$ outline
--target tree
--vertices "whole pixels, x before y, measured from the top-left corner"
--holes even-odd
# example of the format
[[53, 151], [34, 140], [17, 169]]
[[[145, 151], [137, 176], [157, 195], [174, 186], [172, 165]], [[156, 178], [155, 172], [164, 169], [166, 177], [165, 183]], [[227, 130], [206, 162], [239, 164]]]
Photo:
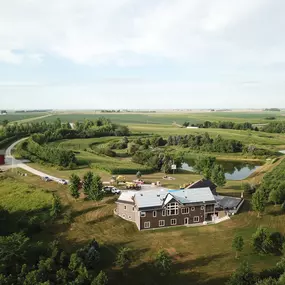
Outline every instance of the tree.
[[228, 285], [254, 285], [256, 281], [256, 278], [251, 268], [247, 262], [242, 262], [235, 272], [231, 275], [230, 280], [225, 284]]
[[88, 199], [93, 200], [99, 201], [103, 199], [104, 194], [102, 190], [103, 186], [101, 179], [102, 178], [98, 175], [94, 175], [92, 180], [91, 189], [89, 191], [88, 195]]
[[204, 178], [209, 179], [211, 178], [211, 172], [215, 164], [216, 160], [216, 158], [214, 157], [200, 156], [195, 160], [195, 164], [194, 167], [195, 171], [196, 171], [204, 176]]
[[83, 188], [85, 195], [88, 195], [90, 191], [92, 186], [93, 176], [94, 176], [92, 172], [90, 171], [89, 171], [84, 175], [83, 180]]
[[68, 275], [66, 270], [63, 268], [59, 269], [56, 273], [56, 278], [57, 284], [63, 284], [61, 285], [67, 284], [67, 279]]
[[281, 233], [277, 232], [270, 233], [267, 228], [261, 227], [259, 227], [254, 235], [253, 234], [252, 240], [252, 244], [255, 252], [263, 254], [268, 254], [270, 253], [279, 254], [283, 251], [284, 237]]
[[271, 276], [270, 278], [267, 278], [259, 281], [254, 285], [279, 285], [279, 284], [281, 285], [281, 283], [279, 283], [275, 278], [274, 280]]
[[260, 217], [261, 213], [263, 213], [265, 210], [266, 200], [266, 196], [264, 191], [261, 190], [263, 189], [259, 189], [252, 195], [252, 199], [251, 203], [252, 203], [253, 210], [257, 212], [259, 214], [256, 216]]
[[108, 278], [105, 272], [101, 271], [99, 273], [94, 279], [91, 284], [92, 285], [107, 285], [108, 283]]
[[267, 249], [268, 249], [269, 242], [268, 237], [269, 239], [269, 233], [267, 229], [263, 227], [259, 227], [252, 237], [252, 245], [255, 252], [260, 253], [268, 253]]
[[168, 253], [163, 250], [160, 250], [157, 254], [155, 260], [155, 266], [160, 275], [161, 276], [165, 276], [169, 274], [171, 270], [172, 265], [172, 261], [171, 258]]
[[129, 267], [131, 263], [131, 250], [130, 248], [122, 247], [119, 251], [116, 258], [116, 266], [120, 267], [123, 271], [125, 274], [126, 272], [126, 271]]
[[29, 238], [28, 238], [22, 233], [14, 233], [8, 236], [0, 236], [0, 264], [5, 264], [5, 267], [8, 268], [11, 266], [15, 266], [15, 264], [19, 261], [23, 261], [25, 258], [26, 250], [28, 246], [28, 244]]
[[251, 195], [255, 192], [256, 188], [256, 186], [248, 183], [244, 183], [242, 186], [243, 189], [245, 194], [250, 195]]
[[183, 127], [187, 127], [191, 124], [188, 122], [184, 122], [183, 125]]
[[217, 186], [224, 186], [226, 182], [224, 169], [223, 168], [221, 165], [217, 164], [215, 164], [213, 170], [212, 168], [211, 179]]
[[2, 123], [3, 127], [6, 127], [9, 123], [9, 122], [6, 118], [5, 121], [4, 119]]
[[236, 235], [233, 240], [232, 244], [232, 248], [236, 251], [236, 258], [238, 258], [238, 253], [242, 251], [244, 246], [244, 241], [242, 236], [238, 235]]
[[139, 170], [136, 174], [137, 179], [140, 179], [142, 175], [140, 171]]
[[79, 196], [80, 178], [79, 176], [73, 173], [72, 175], [71, 173], [70, 180], [70, 187], [69, 185], [71, 195], [76, 199], [80, 197]]
[[52, 207], [50, 212], [50, 216], [54, 219], [58, 216], [61, 210], [61, 206], [60, 199], [57, 195], [53, 193]]
[[68, 266], [69, 270], [70, 270], [75, 273], [79, 267], [82, 263], [82, 260], [78, 257], [77, 253], [72, 253], [70, 257], [70, 261]]

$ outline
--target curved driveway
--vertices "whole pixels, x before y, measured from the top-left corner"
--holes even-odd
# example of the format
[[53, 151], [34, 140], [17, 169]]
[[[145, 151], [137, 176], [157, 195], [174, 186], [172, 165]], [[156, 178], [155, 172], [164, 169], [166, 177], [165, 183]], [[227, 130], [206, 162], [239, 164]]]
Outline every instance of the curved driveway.
[[15, 142], [10, 146], [6, 149], [5, 158], [5, 164], [4, 168], [21, 168], [35, 175], [42, 177], [48, 177], [52, 180], [58, 182], [62, 179], [37, 170], [25, 164], [25, 160], [21, 160], [15, 159], [12, 155], [12, 150], [16, 145], [22, 141], [27, 139], [26, 137]]

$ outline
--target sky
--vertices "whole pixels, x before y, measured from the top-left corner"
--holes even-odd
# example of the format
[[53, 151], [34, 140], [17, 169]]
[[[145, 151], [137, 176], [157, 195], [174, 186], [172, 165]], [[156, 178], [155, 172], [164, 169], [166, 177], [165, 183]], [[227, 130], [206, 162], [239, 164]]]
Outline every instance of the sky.
[[158, 109], [235, 108], [248, 108], [285, 107], [285, 38], [284, 33], [285, 19], [284, 15], [285, 5], [284, 0], [103, 0], [0, 0], [0, 109], [11, 109]]

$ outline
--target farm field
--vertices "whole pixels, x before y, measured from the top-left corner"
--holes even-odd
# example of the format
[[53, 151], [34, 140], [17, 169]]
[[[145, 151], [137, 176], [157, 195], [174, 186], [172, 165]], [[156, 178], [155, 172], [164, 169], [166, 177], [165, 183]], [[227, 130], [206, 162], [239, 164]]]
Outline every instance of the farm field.
[[[250, 238], [258, 226], [263, 225], [268, 227], [272, 230], [277, 230], [285, 234], [284, 218], [274, 206], [268, 207], [266, 213], [261, 219], [257, 218], [255, 213], [250, 211], [248, 202], [242, 207], [242, 213], [223, 223], [217, 225], [201, 227], [179, 227], [171, 229], [155, 230], [139, 232], [133, 224], [114, 216], [113, 212], [115, 199], [111, 197], [104, 198], [102, 202], [84, 201], [82, 197], [75, 201], [69, 194], [67, 186], [59, 185], [53, 182], [43, 182], [39, 178], [29, 174], [26, 178], [9, 172], [10, 179], [0, 179], [0, 196], [2, 201], [9, 193], [9, 199], [5, 199], [5, 207], [13, 212], [18, 212], [26, 209], [25, 205], [15, 202], [20, 198], [30, 199], [25, 203], [30, 203], [29, 211], [48, 211], [50, 193], [55, 193], [60, 196], [64, 209], [71, 212], [72, 220], [70, 225], [63, 224], [59, 221], [36, 236], [45, 242], [58, 238], [67, 251], [71, 251], [87, 243], [90, 239], [94, 238], [101, 244], [103, 253], [102, 267], [109, 274], [110, 284], [117, 284], [116, 280], [112, 279], [113, 270], [111, 271], [117, 250], [123, 245], [127, 246], [136, 252], [134, 260], [127, 279], [127, 284], [134, 284], [139, 279], [142, 284], [147, 284], [147, 271], [158, 249], [163, 248], [170, 253], [174, 261], [174, 270], [180, 272], [174, 278], [169, 280], [169, 284], [174, 281], [178, 284], [193, 284], [216, 285], [223, 284], [243, 259], [254, 265], [254, 270], [258, 272], [275, 264], [281, 258], [274, 256], [260, 256], [253, 253], [250, 244]], [[245, 248], [241, 255], [239, 260], [235, 259], [231, 244], [233, 237], [237, 234], [241, 234], [245, 241]]]
[[49, 115], [48, 113], [40, 112], [39, 113], [35, 112], [36, 113], [9, 113], [6, 115], [0, 115], [0, 125], [3, 120], [7, 120], [10, 122], [14, 122], [18, 121], [22, 123], [27, 122], [31, 120], [31, 121], [37, 118], [41, 119], [45, 119], [46, 118], [45, 116]]
[[81, 120], [87, 119], [94, 120], [102, 116], [108, 118], [114, 122], [118, 123], [131, 125], [132, 124], [155, 124], [170, 125], [174, 123], [181, 124], [188, 120], [192, 124], [201, 123], [205, 121], [226, 121], [243, 122], [248, 121], [252, 123], [266, 123], [271, 122], [265, 119], [272, 116], [276, 117], [276, 120], [285, 120], [284, 112], [199, 112], [195, 113], [193, 112], [185, 113], [181, 112], [167, 113], [122, 113], [118, 114], [102, 113], [82, 113], [78, 112], [72, 113], [63, 113], [59, 112], [47, 118], [38, 119], [41, 120], [52, 121], [59, 117], [63, 122], [83, 121]]

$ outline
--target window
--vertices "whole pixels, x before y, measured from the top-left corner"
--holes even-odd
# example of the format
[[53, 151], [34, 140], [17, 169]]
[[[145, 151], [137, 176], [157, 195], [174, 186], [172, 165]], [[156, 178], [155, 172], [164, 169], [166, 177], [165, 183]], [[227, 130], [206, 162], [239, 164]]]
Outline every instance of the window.
[[124, 206], [124, 210], [127, 210], [127, 206]]
[[153, 217], [157, 217], [157, 211], [153, 211]]
[[131, 216], [128, 216], [128, 219], [131, 220]]
[[124, 218], [127, 216], [124, 214], [121, 216]]
[[132, 211], [136, 210], [134, 209], [136, 208], [132, 207]]
[[204, 210], [204, 206], [201, 206], [201, 210]]
[[186, 208], [182, 208], [181, 211], [182, 214], [189, 214], [189, 208], [188, 207]]
[[144, 228], [150, 228], [150, 222], [148, 221], [149, 222], [144, 222]]
[[167, 215], [169, 216], [174, 215], [178, 215], [178, 203], [174, 202], [175, 203], [169, 203], [167, 206]]
[[146, 217], [146, 213], [145, 212], [141, 212], [141, 217]]
[[193, 222], [197, 222], [195, 223], [199, 222], [199, 216], [194, 216], [193, 221]]
[[171, 225], [176, 225], [177, 221], [177, 219], [171, 219]]
[[161, 227], [165, 226], [165, 221], [163, 220], [159, 220], [159, 227]]
[[162, 216], [166, 216], [166, 210], [162, 210]]
[[195, 211], [195, 207], [191, 207], [191, 211]]
[[186, 224], [184, 225], [189, 224], [189, 218], [187, 217], [188, 218], [184, 218], [184, 224]]

